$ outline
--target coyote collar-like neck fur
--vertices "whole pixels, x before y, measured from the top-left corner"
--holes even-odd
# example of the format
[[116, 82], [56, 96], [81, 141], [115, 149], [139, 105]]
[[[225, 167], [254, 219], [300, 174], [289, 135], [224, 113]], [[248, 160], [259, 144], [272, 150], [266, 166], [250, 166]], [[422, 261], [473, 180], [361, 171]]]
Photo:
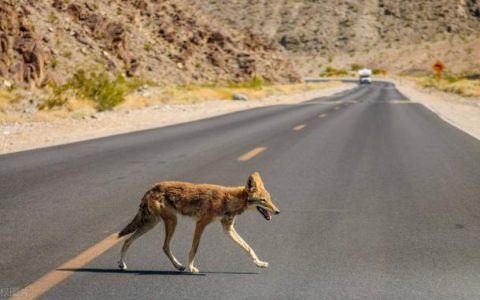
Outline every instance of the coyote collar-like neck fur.
[[225, 215], [230, 217], [241, 214], [248, 209], [248, 193], [244, 187], [231, 188], [228, 192], [229, 196], [226, 202]]

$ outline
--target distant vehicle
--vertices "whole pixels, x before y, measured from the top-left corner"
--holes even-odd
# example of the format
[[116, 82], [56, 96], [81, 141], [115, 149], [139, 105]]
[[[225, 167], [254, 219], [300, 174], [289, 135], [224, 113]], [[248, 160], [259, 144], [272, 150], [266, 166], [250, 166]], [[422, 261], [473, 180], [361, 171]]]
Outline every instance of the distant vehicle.
[[371, 84], [372, 80], [371, 76], [372, 74], [372, 70], [370, 69], [365, 68], [358, 71], [359, 77], [359, 83], [362, 84]]

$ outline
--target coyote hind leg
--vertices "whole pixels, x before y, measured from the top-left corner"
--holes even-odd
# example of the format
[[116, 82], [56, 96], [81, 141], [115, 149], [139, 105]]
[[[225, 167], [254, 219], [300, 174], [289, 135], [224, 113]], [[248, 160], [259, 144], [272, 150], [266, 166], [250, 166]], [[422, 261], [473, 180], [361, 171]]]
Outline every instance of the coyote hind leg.
[[118, 267], [122, 270], [126, 270], [127, 266], [125, 262], [124, 261], [124, 257], [129, 248], [134, 241], [155, 227], [158, 223], [158, 218], [152, 216], [151, 218], [140, 227], [136, 229], [136, 230], [131, 236], [126, 239], [122, 247], [121, 252], [120, 260], [118, 262]]
[[180, 263], [173, 254], [170, 249], [170, 242], [174, 233], [176, 227], [177, 221], [177, 216], [173, 213], [165, 210], [161, 212], [161, 216], [165, 226], [165, 238], [164, 242], [163, 249], [165, 253], [172, 263], [177, 270], [181, 271], [185, 271], [185, 266]]
[[212, 218], [208, 217], [206, 218], [202, 218], [197, 221], [194, 234], [192, 245], [191, 249], [189, 253], [188, 262], [189, 271], [193, 273], [197, 273], [200, 271], [195, 267], [194, 266], [194, 260], [199, 244], [201, 236], [205, 228], [212, 220]]

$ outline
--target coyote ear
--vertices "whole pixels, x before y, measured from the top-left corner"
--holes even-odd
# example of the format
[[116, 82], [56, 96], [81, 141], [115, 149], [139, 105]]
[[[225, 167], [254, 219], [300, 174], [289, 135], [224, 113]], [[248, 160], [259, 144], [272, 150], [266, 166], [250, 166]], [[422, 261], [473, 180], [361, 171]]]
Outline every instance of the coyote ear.
[[251, 174], [248, 178], [246, 187], [249, 192], [255, 192], [257, 189], [257, 184], [254, 177]]

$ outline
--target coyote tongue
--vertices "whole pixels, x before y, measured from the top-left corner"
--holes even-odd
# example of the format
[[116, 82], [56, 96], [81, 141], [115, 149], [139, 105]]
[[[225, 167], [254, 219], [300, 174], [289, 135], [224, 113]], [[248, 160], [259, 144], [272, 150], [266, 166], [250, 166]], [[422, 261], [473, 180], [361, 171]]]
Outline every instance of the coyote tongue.
[[265, 209], [261, 207], [257, 206], [258, 211], [262, 214], [267, 221], [271, 220], [271, 216], [269, 212]]

